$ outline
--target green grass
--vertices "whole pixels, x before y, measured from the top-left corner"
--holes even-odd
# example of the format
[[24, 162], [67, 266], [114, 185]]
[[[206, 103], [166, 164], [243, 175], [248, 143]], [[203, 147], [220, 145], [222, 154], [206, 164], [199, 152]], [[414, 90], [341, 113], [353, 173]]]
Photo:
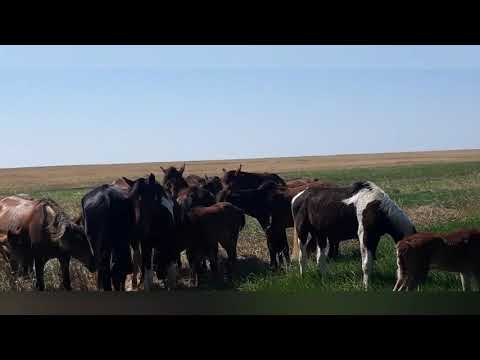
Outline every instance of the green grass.
[[[278, 273], [269, 272], [261, 275], [252, 274], [238, 283], [238, 288], [242, 291], [250, 292], [263, 291], [295, 292], [302, 291], [363, 291], [361, 280], [362, 276], [358, 241], [350, 241], [342, 243], [341, 258], [335, 261], [329, 261], [327, 273], [322, 276], [319, 272], [315, 263], [311, 258], [308, 263], [307, 268], [302, 278], [299, 273], [298, 264], [294, 262], [289, 270]], [[374, 272], [371, 283], [371, 290], [391, 292], [396, 279], [396, 264], [393, 239], [385, 235], [381, 240], [378, 249]], [[432, 271], [422, 291], [461, 291], [461, 284], [456, 274], [436, 271]], [[427, 228], [420, 229], [423, 231], [442, 232], [452, 231], [458, 228], [466, 228], [480, 226], [480, 214], [460, 221], [440, 224]]]
[[[407, 208], [414, 212], [426, 206], [432, 211], [432, 218], [416, 223], [418, 231], [446, 232], [465, 227], [480, 227], [480, 163], [458, 163], [454, 164], [419, 165], [415, 166], [401, 166], [393, 168], [355, 169], [348, 170], [295, 173], [285, 174], [285, 178], [290, 179], [298, 177], [316, 177], [322, 180], [327, 180], [342, 184], [347, 184], [360, 180], [369, 180], [378, 184], [403, 208]], [[267, 272], [262, 274], [251, 274], [237, 282], [238, 289], [247, 292], [266, 292], [333, 291], [363, 291], [359, 246], [358, 241], [348, 241], [341, 244], [341, 258], [335, 261], [329, 261], [327, 274], [321, 276], [313, 259], [309, 260], [306, 270], [301, 278], [299, 274], [298, 264], [294, 262], [289, 270], [278, 273]], [[371, 290], [391, 292], [396, 280], [396, 263], [393, 240], [385, 235], [381, 240], [377, 252], [377, 258], [371, 283]], [[461, 284], [456, 274], [432, 271], [422, 291], [461, 291]], [[438, 210], [447, 210], [457, 215], [453, 220]]]
[[[449, 231], [463, 227], [480, 227], [480, 162], [460, 163], [371, 168], [337, 170], [333, 171], [301, 172], [281, 174], [286, 179], [301, 177], [315, 177], [341, 184], [348, 184], [360, 180], [371, 180], [381, 187], [411, 216], [419, 231]], [[328, 263], [328, 273], [324, 276], [320, 275], [313, 261], [310, 261], [303, 277], [299, 276], [298, 265], [294, 262], [288, 271], [273, 273], [267, 270], [268, 253], [264, 234], [255, 219], [248, 218], [247, 225], [241, 234], [238, 246], [238, 254], [247, 258], [242, 263], [240, 278], [235, 282], [234, 287], [243, 292], [311, 292], [358, 292], [362, 291], [360, 257], [358, 241], [342, 242], [340, 259]], [[372, 290], [380, 292], [391, 292], [395, 282], [396, 263], [393, 240], [386, 235], [380, 241], [371, 284]], [[71, 216], [75, 216], [80, 210], [80, 200], [89, 189], [77, 189], [68, 190], [34, 191], [29, 194], [35, 198], [50, 197], [64, 207]], [[457, 291], [461, 289], [460, 283], [455, 274], [431, 272], [423, 291]], [[51, 275], [51, 281], [59, 277]]]

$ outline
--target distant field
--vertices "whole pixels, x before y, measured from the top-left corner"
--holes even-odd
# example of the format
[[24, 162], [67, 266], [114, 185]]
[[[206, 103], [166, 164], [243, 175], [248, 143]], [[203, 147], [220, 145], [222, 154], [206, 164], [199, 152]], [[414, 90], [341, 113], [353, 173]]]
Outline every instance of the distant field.
[[[371, 180], [383, 188], [409, 214], [419, 230], [443, 231], [465, 226], [480, 226], [480, 150], [419, 153], [346, 156], [200, 162], [187, 163], [187, 173], [206, 174], [220, 174], [222, 167], [230, 169], [241, 163], [246, 171], [274, 171], [287, 179], [305, 176], [309, 176], [344, 184], [359, 180]], [[338, 261], [329, 263], [329, 274], [321, 279], [312, 263], [305, 278], [299, 278], [296, 264], [287, 272], [272, 275], [267, 269], [268, 256], [265, 237], [256, 221], [249, 217], [247, 227], [241, 234], [239, 245], [240, 265], [240, 276], [235, 285], [236, 289], [247, 292], [258, 291], [361, 291], [361, 272], [358, 242], [346, 242], [341, 245], [341, 257]], [[170, 164], [134, 164], [129, 165], [85, 166], [0, 170], [0, 193], [5, 195], [15, 193], [26, 192], [35, 197], [50, 197], [57, 201], [73, 215], [79, 211], [80, 199], [91, 186], [111, 181], [121, 175], [136, 177], [152, 171], [160, 175], [159, 167]], [[393, 250], [393, 241], [386, 236], [380, 243], [372, 285], [375, 291], [391, 291], [394, 285], [396, 268]], [[435, 273], [430, 276], [425, 291], [460, 290], [460, 282], [453, 274]], [[85, 290], [93, 288], [93, 277], [76, 263], [73, 267], [73, 287]], [[51, 261], [46, 276], [47, 288], [58, 286], [57, 263]], [[0, 288], [6, 290], [11, 287], [4, 275], [0, 274]], [[218, 286], [210, 283], [209, 288]]]
[[[282, 158], [250, 159], [186, 162], [186, 174], [195, 174], [220, 175], [223, 168], [232, 169], [237, 168], [241, 163], [243, 171], [269, 171], [277, 173], [290, 173], [299, 176], [305, 172], [313, 172], [323, 170], [348, 169], [423, 164], [480, 161], [480, 150], [440, 151], [428, 152], [394, 153], [355, 155], [318, 156]], [[179, 166], [183, 163], [182, 162], [104, 165], [91, 165], [6, 169], [0, 169], [0, 193], [7, 194], [14, 192], [26, 192], [36, 190], [65, 189], [82, 188], [109, 182], [121, 176], [133, 177], [142, 176], [151, 172], [157, 175], [162, 176], [160, 166]]]

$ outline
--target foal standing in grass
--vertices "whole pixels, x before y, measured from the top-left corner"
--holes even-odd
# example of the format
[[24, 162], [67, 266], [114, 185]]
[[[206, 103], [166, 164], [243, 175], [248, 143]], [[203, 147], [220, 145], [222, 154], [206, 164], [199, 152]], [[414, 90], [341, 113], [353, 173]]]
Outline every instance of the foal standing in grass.
[[388, 233], [397, 242], [409, 235], [416, 233], [416, 229], [408, 217], [384, 191], [372, 182], [356, 182], [350, 186], [325, 188], [312, 187], [300, 193], [292, 199], [292, 213], [298, 237], [299, 249], [300, 274], [302, 274], [306, 261], [306, 251], [310, 241], [315, 241], [317, 249], [317, 263], [321, 272], [325, 272], [327, 239], [332, 244], [351, 239], [359, 239], [362, 260], [363, 284], [368, 289], [370, 276], [372, 272], [375, 253], [381, 236]]
[[471, 278], [473, 277], [479, 291], [480, 279], [480, 231], [476, 230], [459, 230], [448, 234], [418, 233], [401, 240], [397, 245], [397, 282], [393, 290], [397, 291], [418, 289], [418, 286], [424, 283], [430, 269], [433, 269], [460, 273], [463, 291], [467, 291], [471, 290]]

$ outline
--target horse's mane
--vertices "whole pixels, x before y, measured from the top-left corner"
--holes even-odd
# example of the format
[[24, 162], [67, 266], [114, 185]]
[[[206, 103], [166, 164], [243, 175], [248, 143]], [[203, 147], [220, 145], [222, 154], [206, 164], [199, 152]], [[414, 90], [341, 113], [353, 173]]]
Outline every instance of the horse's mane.
[[[72, 224], [72, 221], [65, 211], [52, 199], [48, 198], [43, 198], [37, 201], [38, 205], [43, 207], [45, 217], [43, 226], [49, 235], [51, 239], [56, 240], [60, 239], [64, 234], [67, 227]], [[48, 221], [48, 206], [52, 209], [54, 213], [54, 218], [50, 221]]]

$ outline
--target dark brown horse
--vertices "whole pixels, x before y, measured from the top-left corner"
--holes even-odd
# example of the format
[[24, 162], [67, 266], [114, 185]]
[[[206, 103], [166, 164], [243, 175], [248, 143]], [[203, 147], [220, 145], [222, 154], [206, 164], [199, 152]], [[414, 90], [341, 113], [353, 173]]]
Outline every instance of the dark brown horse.
[[[287, 263], [291, 262], [288, 243], [286, 233], [286, 228], [293, 227], [293, 221], [291, 209], [291, 202], [294, 196], [306, 189], [310, 185], [303, 185], [298, 187], [292, 188], [280, 185], [272, 181], [267, 181], [256, 189], [236, 190], [229, 187], [224, 188], [218, 195], [218, 201], [228, 201], [242, 209], [249, 215], [257, 219], [257, 220], [265, 232], [267, 239], [267, 244], [270, 255], [270, 264], [272, 268], [277, 268], [284, 258]], [[328, 183], [317, 182], [314, 186], [334, 186]]]
[[50, 199], [30, 200], [19, 197], [14, 196], [5, 198], [0, 201], [0, 233], [8, 234], [7, 239], [9, 240], [7, 244], [3, 244], [7, 254], [22, 267], [30, 267], [34, 262], [35, 266], [36, 288], [41, 291], [45, 290], [44, 279], [44, 265], [50, 259], [55, 258], [59, 260], [62, 273], [62, 284], [65, 290], [71, 290], [69, 266], [71, 256], [77, 259], [88, 268], [91, 272], [95, 271], [95, 266], [93, 249], [82, 228], [74, 223], [63, 210], [60, 206]]
[[226, 169], [222, 169], [224, 174], [222, 180], [223, 187], [229, 187], [235, 189], [256, 189], [263, 183], [267, 181], [272, 181], [281, 185], [286, 186], [286, 182], [282, 178], [276, 174], [268, 173], [257, 173], [245, 172], [241, 170], [242, 166], [241, 164], [237, 170], [233, 170], [227, 171]]
[[161, 247], [161, 240], [170, 237], [174, 227], [173, 210], [173, 202], [160, 185], [156, 182], [154, 174], [150, 174], [147, 179], [142, 178], [132, 181], [126, 178], [117, 181], [115, 185], [104, 185], [89, 192], [82, 200], [83, 215], [86, 233], [93, 242], [99, 269], [99, 288], [106, 290], [111, 290], [111, 281], [116, 290], [125, 290], [125, 282], [126, 276], [134, 271], [130, 253], [130, 247], [136, 250], [140, 247], [141, 255], [141, 268], [145, 284], [145, 290], [149, 291], [152, 284], [152, 248]]
[[451, 233], [442, 234], [434, 233], [417, 233], [403, 239], [397, 243], [397, 281], [393, 291], [414, 290], [426, 280], [429, 270], [432, 269], [460, 273], [463, 292], [471, 290], [471, 277], [476, 281], [477, 290], [480, 290], [480, 231], [475, 229], [471, 230], [466, 230], [462, 229]]
[[178, 220], [175, 236], [175, 243], [172, 249], [168, 252], [160, 253], [156, 259], [156, 263], [159, 269], [164, 272], [168, 265], [185, 250], [194, 278], [195, 285], [198, 286], [198, 274], [204, 270], [202, 263], [205, 258], [209, 260], [212, 273], [217, 274], [218, 269], [217, 265], [218, 261], [218, 246], [220, 245], [224, 248], [228, 256], [227, 267], [227, 275], [231, 277], [234, 271], [237, 258], [237, 244], [239, 233], [245, 224], [245, 216], [242, 210], [229, 203], [221, 202], [207, 207], [201, 206], [197, 206], [189, 208], [184, 205], [179, 205], [175, 213]]
[[287, 187], [291, 188], [295, 188], [301, 186], [308, 185], [319, 181], [319, 179], [303, 178], [299, 179], [296, 179], [290, 180], [286, 182]]
[[209, 177], [205, 175], [205, 184], [201, 187], [207, 190], [215, 196], [219, 193], [222, 189], [223, 188], [221, 179], [217, 176]]

